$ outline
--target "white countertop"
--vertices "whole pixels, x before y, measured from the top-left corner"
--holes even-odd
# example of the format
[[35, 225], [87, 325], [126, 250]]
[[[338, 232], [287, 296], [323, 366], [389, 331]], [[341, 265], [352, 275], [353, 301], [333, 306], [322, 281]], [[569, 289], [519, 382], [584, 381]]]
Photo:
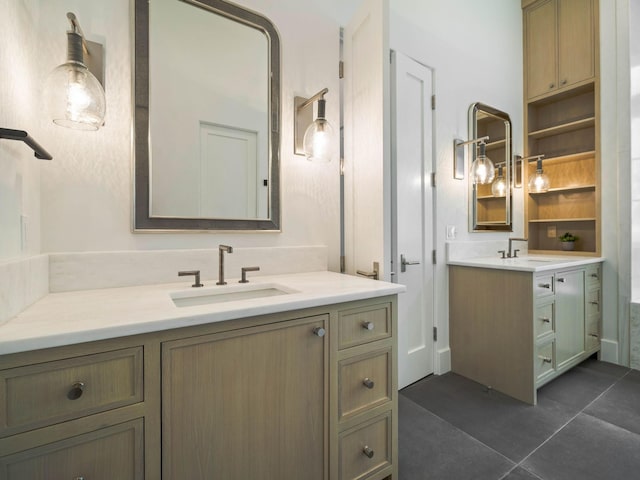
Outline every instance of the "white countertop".
[[216, 286], [214, 281], [205, 282], [203, 289], [190, 288], [191, 276], [178, 283], [67, 292], [49, 294], [7, 322], [0, 326], [0, 355], [39, 349], [203, 324], [363, 299], [404, 292], [406, 288], [401, 285], [331, 272], [323, 271], [288, 275], [266, 276], [251, 279], [249, 285], [272, 284], [294, 292], [284, 295], [247, 299], [197, 306], [177, 307], [170, 298], [170, 293], [186, 291], [219, 291], [238, 287], [237, 278], [228, 280], [228, 286]]
[[584, 265], [602, 262], [604, 259], [600, 257], [567, 256], [555, 255], [526, 255], [521, 257], [500, 259], [498, 255], [495, 256], [463, 259], [457, 260], [448, 260], [448, 265], [509, 270], [515, 271], [540, 272], [576, 267]]

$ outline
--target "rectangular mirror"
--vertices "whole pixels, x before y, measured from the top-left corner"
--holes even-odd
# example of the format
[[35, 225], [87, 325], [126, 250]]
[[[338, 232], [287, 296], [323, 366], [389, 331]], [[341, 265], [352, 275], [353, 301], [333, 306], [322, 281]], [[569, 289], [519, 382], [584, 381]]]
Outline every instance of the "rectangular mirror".
[[[486, 156], [493, 162], [496, 174], [492, 183], [484, 184], [474, 184], [470, 174], [469, 185], [469, 196], [470, 202], [469, 215], [470, 231], [512, 231], [512, 198], [513, 176], [511, 122], [508, 114], [494, 108], [481, 103], [473, 103], [469, 110], [469, 139], [475, 139], [486, 136], [490, 137], [486, 143]], [[472, 144], [469, 148], [470, 155], [469, 166], [476, 158], [480, 149], [477, 144]], [[505, 182], [500, 189], [499, 181]]]
[[279, 190], [280, 52], [278, 35], [274, 25], [265, 17], [222, 0], [135, 0], [135, 189], [134, 224], [136, 230], [280, 230]]

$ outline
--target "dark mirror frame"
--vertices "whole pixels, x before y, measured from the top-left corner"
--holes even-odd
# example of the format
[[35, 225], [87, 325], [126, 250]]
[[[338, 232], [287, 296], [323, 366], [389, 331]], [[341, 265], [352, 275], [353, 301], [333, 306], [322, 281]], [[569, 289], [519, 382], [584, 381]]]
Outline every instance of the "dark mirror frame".
[[133, 140], [134, 154], [134, 188], [133, 225], [134, 231], [154, 230], [159, 231], [206, 231], [210, 230], [223, 231], [280, 231], [280, 54], [280, 42], [278, 32], [270, 20], [258, 14], [222, 0], [179, 0], [198, 8], [221, 15], [264, 32], [269, 42], [270, 66], [270, 131], [269, 156], [270, 166], [269, 219], [211, 219], [150, 217], [150, 178], [149, 174], [150, 150], [149, 111], [149, 0], [135, 0], [134, 9], [134, 122]]

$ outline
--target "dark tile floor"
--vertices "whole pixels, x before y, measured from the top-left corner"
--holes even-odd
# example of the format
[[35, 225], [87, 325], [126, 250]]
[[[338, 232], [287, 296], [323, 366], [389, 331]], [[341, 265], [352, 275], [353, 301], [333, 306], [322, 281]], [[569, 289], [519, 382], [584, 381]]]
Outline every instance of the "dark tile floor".
[[453, 373], [428, 377], [402, 390], [399, 397], [399, 480], [592, 480], [640, 480], [640, 371], [589, 359], [540, 389], [537, 406], [531, 406], [494, 391], [487, 392], [483, 386]]

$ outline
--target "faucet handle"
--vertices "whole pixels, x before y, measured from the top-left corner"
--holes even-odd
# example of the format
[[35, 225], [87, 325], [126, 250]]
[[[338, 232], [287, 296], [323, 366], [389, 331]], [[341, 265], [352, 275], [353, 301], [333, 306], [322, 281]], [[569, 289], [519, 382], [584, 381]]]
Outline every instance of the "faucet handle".
[[499, 250], [497, 253], [501, 254], [501, 257], [499, 258], [503, 259], [507, 258], [506, 255], [506, 251], [504, 250]]
[[249, 281], [246, 277], [246, 273], [250, 271], [259, 271], [261, 267], [255, 266], [251, 267], [242, 267], [241, 270], [241, 280], [239, 280], [239, 283], [249, 283]]
[[520, 250], [518, 249], [514, 249], [513, 254], [513, 258], [517, 258], [517, 254]]
[[200, 281], [200, 271], [198, 270], [190, 270], [188, 271], [180, 271], [178, 272], [178, 276], [191, 276], [191, 275], [195, 276], [195, 283], [191, 286], [194, 287], [202, 287], [203, 285]]

